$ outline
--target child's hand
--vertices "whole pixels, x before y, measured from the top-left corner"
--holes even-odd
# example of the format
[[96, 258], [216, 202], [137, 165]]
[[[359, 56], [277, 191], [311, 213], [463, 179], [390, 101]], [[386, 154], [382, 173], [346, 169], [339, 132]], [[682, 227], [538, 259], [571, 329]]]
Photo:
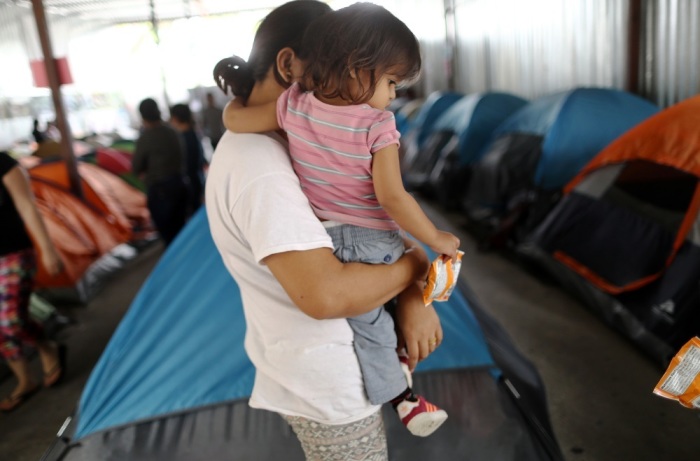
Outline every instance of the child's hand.
[[443, 254], [450, 258], [456, 259], [460, 241], [456, 236], [451, 233], [443, 231], [438, 231], [437, 238], [429, 245], [432, 250], [439, 254]]

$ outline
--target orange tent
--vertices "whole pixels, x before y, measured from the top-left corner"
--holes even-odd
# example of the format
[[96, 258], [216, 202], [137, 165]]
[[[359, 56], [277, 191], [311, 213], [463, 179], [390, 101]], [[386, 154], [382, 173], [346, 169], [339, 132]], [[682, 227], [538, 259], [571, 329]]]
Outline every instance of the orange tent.
[[700, 291], [697, 284], [700, 279], [700, 130], [700, 96], [695, 96], [657, 113], [634, 127], [609, 144], [566, 186], [564, 196], [534, 233], [527, 247], [521, 247], [522, 252], [533, 256], [608, 321], [664, 364], [692, 337], [700, 334]]
[[[63, 260], [65, 271], [57, 277], [49, 277], [40, 266], [36, 280], [37, 288], [71, 287], [76, 285], [90, 265], [120, 244], [132, 240], [134, 234], [132, 230], [134, 224], [139, 223], [144, 228], [149, 228], [150, 218], [145, 207], [145, 198], [142, 193], [136, 191], [118, 178], [107, 177], [111, 173], [96, 171], [100, 168], [93, 165], [80, 164], [79, 168], [82, 178], [81, 183], [84, 200], [78, 199], [70, 191], [67, 169], [63, 162], [42, 163], [31, 166], [35, 162], [31, 159], [21, 161], [28, 169], [32, 189], [52, 240]], [[120, 193], [127, 198], [122, 202]]]
[[97, 165], [81, 162], [77, 165], [79, 173], [82, 178], [97, 194], [121, 224], [127, 226], [132, 232], [131, 240], [140, 240], [152, 236], [155, 232], [147, 205], [146, 196], [143, 192], [129, 184], [121, 178]]

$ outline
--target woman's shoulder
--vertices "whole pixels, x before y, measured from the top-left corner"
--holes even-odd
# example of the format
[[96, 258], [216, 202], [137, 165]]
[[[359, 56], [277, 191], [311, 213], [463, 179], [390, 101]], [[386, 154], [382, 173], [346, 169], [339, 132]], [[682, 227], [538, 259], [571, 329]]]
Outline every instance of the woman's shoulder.
[[259, 155], [263, 155], [270, 154], [274, 155], [279, 153], [286, 154], [288, 147], [286, 141], [277, 133], [272, 132], [266, 133], [234, 133], [226, 130], [220, 141], [215, 152], [215, 155], [221, 152], [231, 154], [242, 154], [251, 153]]
[[284, 173], [293, 173], [288, 154], [286, 141], [276, 133], [256, 134], [240, 134], [227, 131], [221, 139], [212, 158], [212, 165], [221, 165], [225, 170], [234, 171], [242, 169], [252, 174], [257, 174], [277, 172]]

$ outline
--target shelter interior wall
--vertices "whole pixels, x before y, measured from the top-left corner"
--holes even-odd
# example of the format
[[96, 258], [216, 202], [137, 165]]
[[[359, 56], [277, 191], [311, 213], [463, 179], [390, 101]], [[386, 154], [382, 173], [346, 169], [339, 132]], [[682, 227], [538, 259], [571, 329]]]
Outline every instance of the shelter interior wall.
[[[627, 89], [629, 16], [631, 0], [582, 0], [575, 2], [500, 0], [374, 0], [392, 10], [414, 30], [423, 47], [424, 69], [418, 90], [423, 96], [438, 90], [453, 89], [464, 93], [504, 91], [529, 99], [578, 86], [597, 86]], [[643, 2], [639, 58], [639, 94], [664, 107], [700, 92], [700, 2], [693, 0], [651, 0]], [[0, 148], [7, 147], [8, 140], [19, 133], [25, 138], [31, 118], [2, 117], [19, 93], [26, 99], [39, 96], [48, 99], [48, 90], [31, 87], [27, 60], [41, 56], [32, 26], [31, 10], [26, 3], [0, 3], [0, 50], [10, 69], [0, 84]], [[95, 8], [96, 2], [70, 3], [46, 0], [47, 16], [56, 54], [68, 53], [76, 84], [66, 87], [66, 93], [76, 92], [85, 69], [103, 69], [101, 84], [113, 84], [125, 64], [107, 47], [102, 56], [93, 54], [87, 59], [77, 57], [86, 50], [75, 42], [78, 35], [93, 34], [99, 29], [119, 27], [125, 25], [119, 18], [91, 17], [101, 10], [115, 11], [118, 0], [102, 0], [102, 8]], [[209, 11], [193, 8], [178, 19], [168, 16], [159, 23], [163, 53], [149, 56], [147, 62], [154, 64], [181, 54], [168, 51], [168, 28], [179, 21], [173, 36], [194, 38], [209, 47], [222, 47], [218, 55], [245, 54], [251, 42], [204, 39], [194, 28], [195, 23], [220, 18], [242, 30], [239, 22], [223, 15], [223, 10]], [[141, 75], [156, 76], [149, 83], [150, 93], [159, 93], [160, 84], [172, 86], [162, 96], [168, 104], [167, 92], [177, 85], [194, 86], [207, 82], [211, 85], [209, 72], [202, 82], [181, 79], [181, 67], [166, 66], [162, 72], [152, 66]], [[264, 2], [243, 14], [252, 34], [254, 27], [270, 6]], [[190, 45], [184, 52], [197, 60], [190, 68], [212, 68], [209, 64], [201, 62], [203, 54], [192, 50]], [[127, 105], [146, 96], [160, 98], [162, 94], [126, 95]], [[120, 124], [133, 122], [133, 106], [123, 119], [107, 122]], [[148, 21], [146, 7], [130, 20]], [[336, 0], [328, 2], [336, 8], [353, 2]], [[221, 36], [231, 35], [218, 27], [207, 27]], [[73, 124], [89, 130], [84, 117]], [[182, 87], [175, 100], [189, 95]], [[17, 81], [26, 82], [20, 90], [12, 83]], [[111, 65], [104, 61], [105, 56], [112, 58]], [[45, 118], [38, 109], [31, 110]], [[128, 81], [129, 74], [119, 80]], [[91, 88], [90, 92], [106, 90]]]

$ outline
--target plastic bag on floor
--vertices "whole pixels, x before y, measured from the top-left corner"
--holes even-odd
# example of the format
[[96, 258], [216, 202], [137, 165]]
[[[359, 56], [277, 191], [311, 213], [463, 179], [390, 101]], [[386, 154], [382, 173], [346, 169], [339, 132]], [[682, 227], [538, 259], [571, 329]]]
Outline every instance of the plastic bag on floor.
[[666, 372], [654, 389], [654, 393], [663, 397], [678, 401], [683, 406], [690, 408], [700, 409], [700, 338], [694, 337], [683, 346], [671, 361]]

